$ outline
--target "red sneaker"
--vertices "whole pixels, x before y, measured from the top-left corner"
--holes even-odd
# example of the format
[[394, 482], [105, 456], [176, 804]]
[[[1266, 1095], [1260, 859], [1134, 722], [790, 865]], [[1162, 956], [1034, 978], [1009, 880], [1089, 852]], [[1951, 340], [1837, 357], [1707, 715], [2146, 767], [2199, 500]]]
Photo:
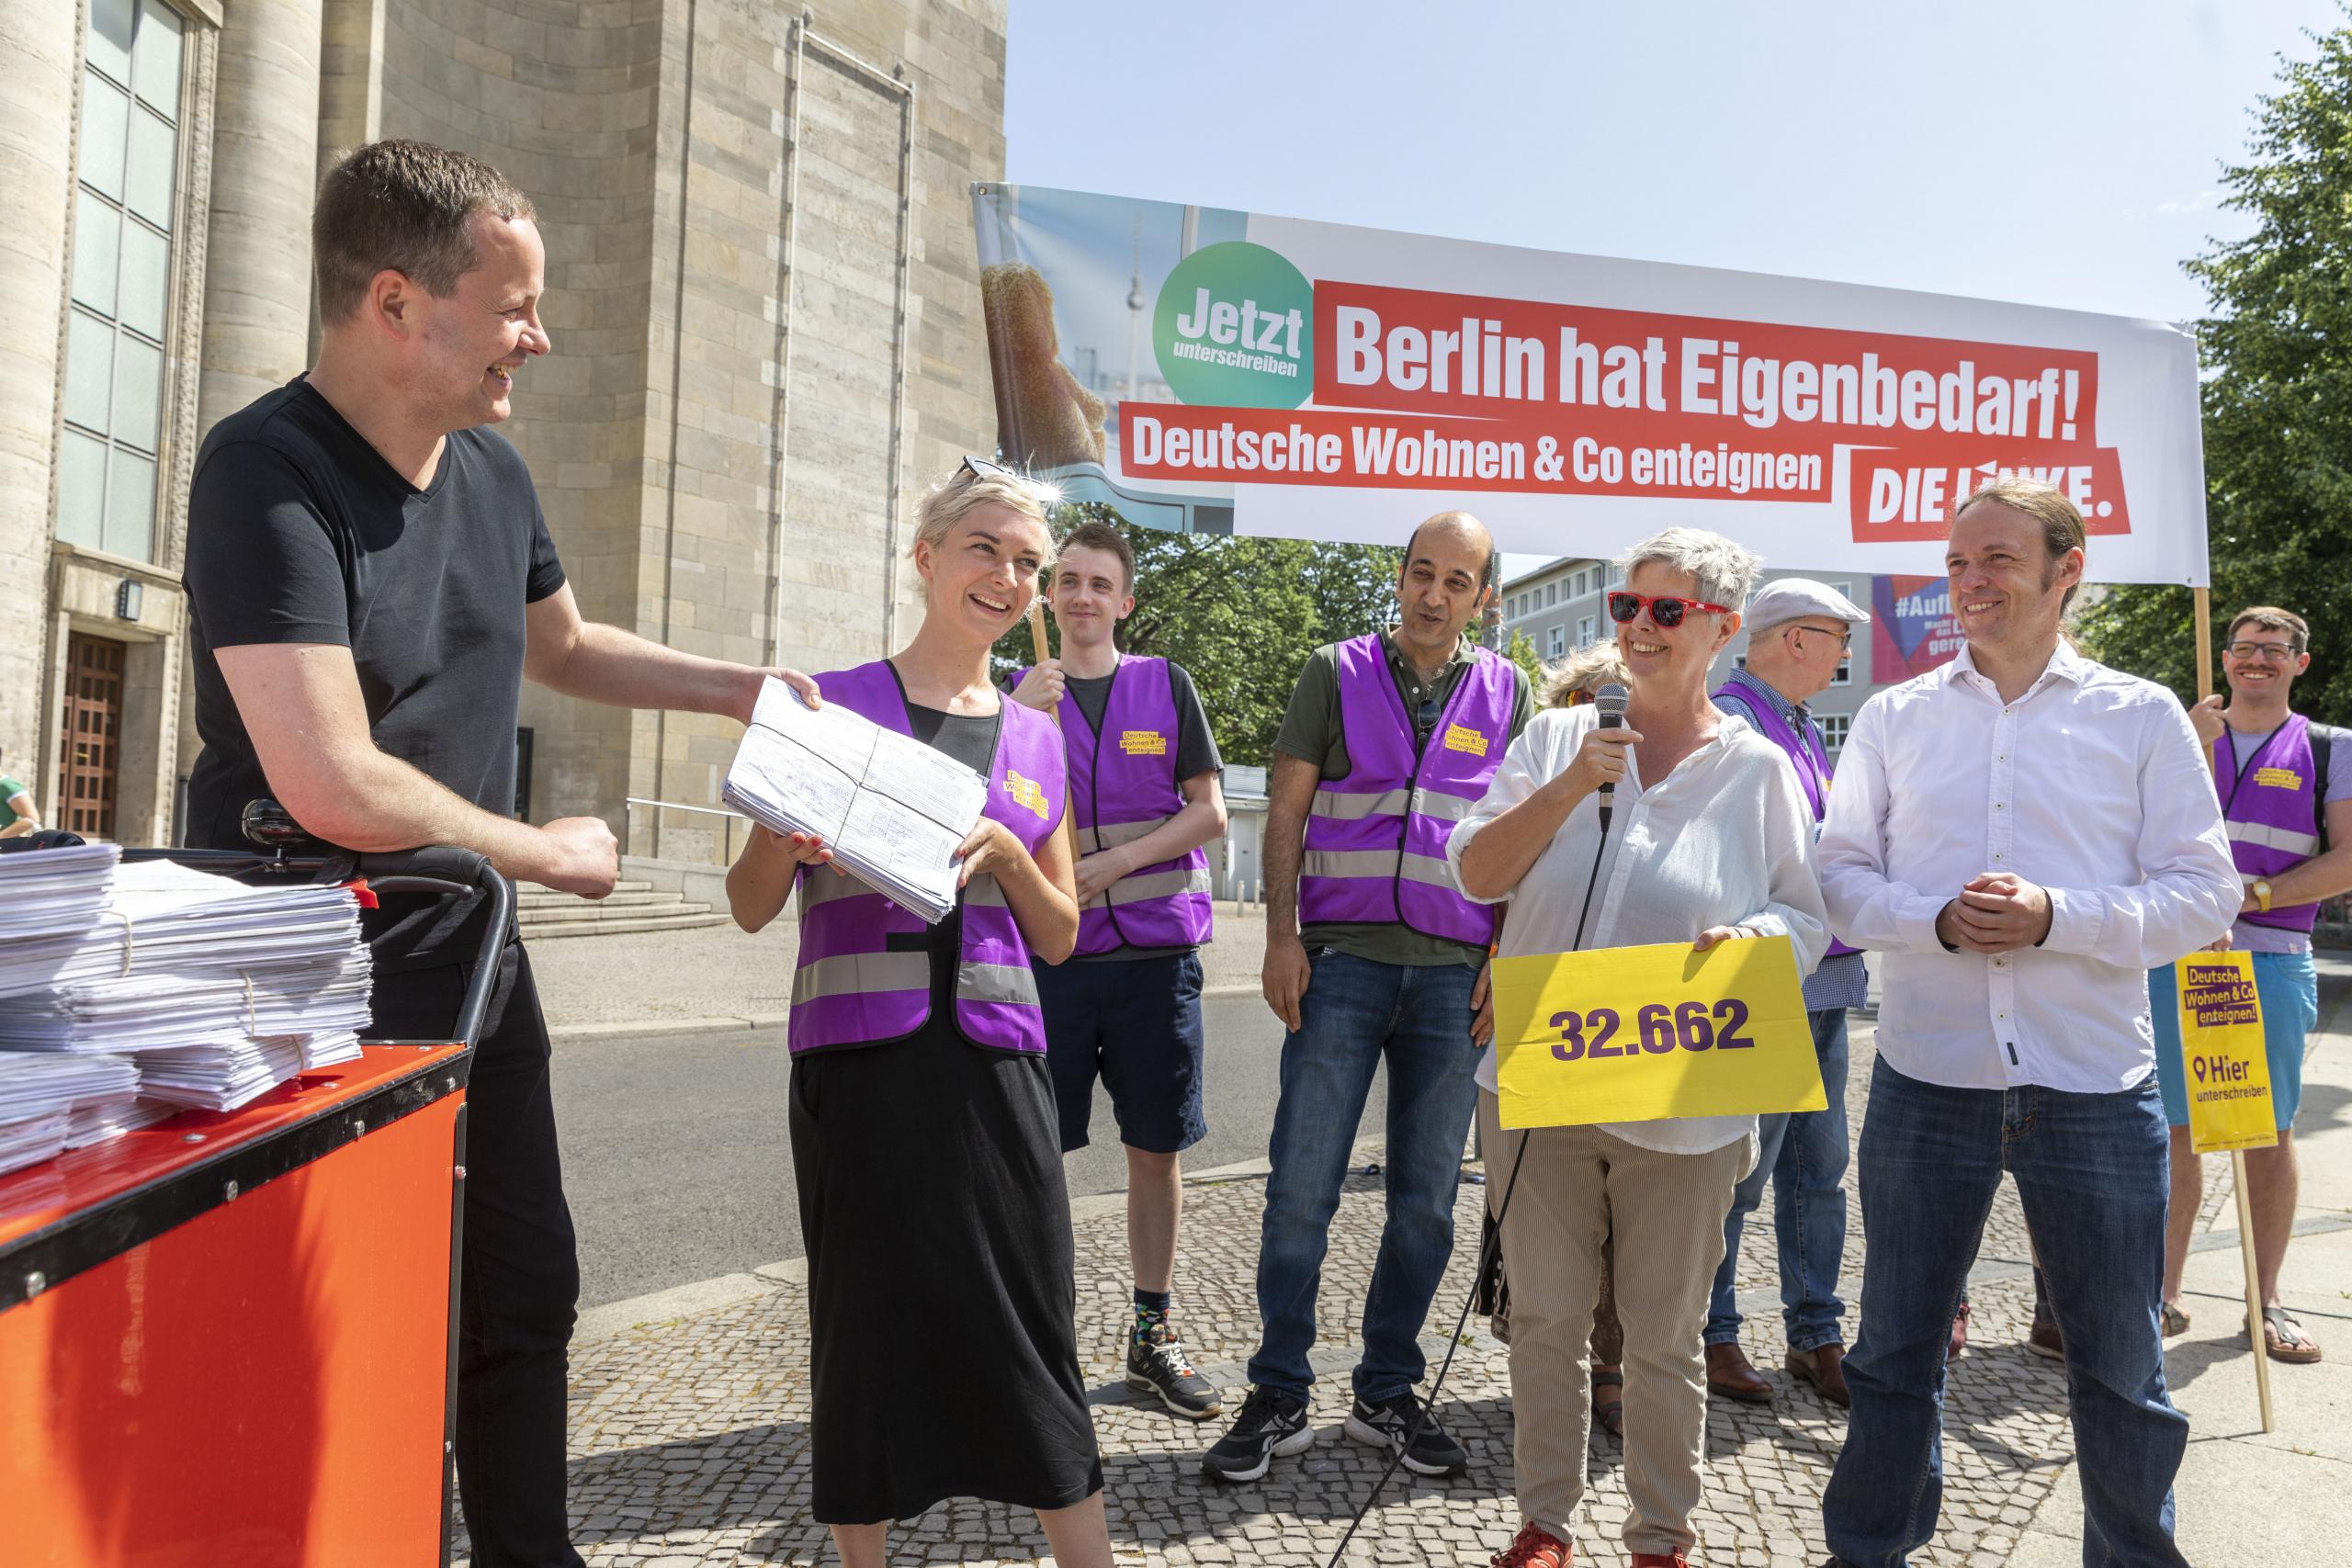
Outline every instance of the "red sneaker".
[[1532, 1522], [1526, 1522], [1508, 1550], [1490, 1560], [1492, 1568], [1568, 1568], [1571, 1559], [1571, 1547]]
[[1964, 1355], [1967, 1348], [1970, 1304], [1964, 1298], [1959, 1304], [1952, 1323], [1947, 1351], [1947, 1361], [1956, 1360]]

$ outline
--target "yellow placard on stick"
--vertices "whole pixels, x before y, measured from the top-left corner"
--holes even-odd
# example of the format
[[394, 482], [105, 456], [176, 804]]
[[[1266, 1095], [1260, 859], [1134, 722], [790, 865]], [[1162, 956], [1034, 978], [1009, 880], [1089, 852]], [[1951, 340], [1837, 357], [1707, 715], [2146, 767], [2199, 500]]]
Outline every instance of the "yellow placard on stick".
[[1818, 1111], [1826, 1103], [1791, 942], [1778, 937], [1726, 941], [1702, 955], [1679, 943], [1504, 958], [1493, 963], [1500, 1124], [1510, 1129], [1702, 1116]]
[[2198, 1154], [2274, 1145], [2277, 1134], [2258, 995], [2250, 952], [2194, 953], [2175, 963], [2175, 975], [2192, 1145]]

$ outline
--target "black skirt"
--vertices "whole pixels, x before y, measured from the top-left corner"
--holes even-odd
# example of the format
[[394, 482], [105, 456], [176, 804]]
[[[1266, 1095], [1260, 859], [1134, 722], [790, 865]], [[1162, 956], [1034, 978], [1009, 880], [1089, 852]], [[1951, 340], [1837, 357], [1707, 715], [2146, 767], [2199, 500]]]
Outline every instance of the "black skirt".
[[1052, 1088], [1045, 1056], [977, 1048], [955, 1032], [935, 993], [931, 1021], [900, 1042], [805, 1055], [792, 1065], [789, 1123], [809, 1283], [812, 1343], [812, 1510], [818, 1522], [850, 1525], [910, 1519], [947, 1498], [970, 1496], [1046, 1510], [1075, 1505], [1102, 1488], [1102, 1469], [1076, 1351], [1074, 1250]]

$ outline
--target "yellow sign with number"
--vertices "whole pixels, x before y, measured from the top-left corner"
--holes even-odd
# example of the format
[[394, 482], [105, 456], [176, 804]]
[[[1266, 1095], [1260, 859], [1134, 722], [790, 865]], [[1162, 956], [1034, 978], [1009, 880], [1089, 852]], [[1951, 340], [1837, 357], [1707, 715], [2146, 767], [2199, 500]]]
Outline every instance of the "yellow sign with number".
[[1791, 942], [1778, 937], [1725, 941], [1702, 955], [1679, 943], [1497, 959], [1492, 973], [1501, 1126], [1513, 1129], [1704, 1116], [1820, 1111], [1826, 1102]]
[[2264, 1032], [2251, 952], [2201, 953], [2176, 962], [2175, 975], [2192, 1145], [2198, 1154], [2273, 1145], [2278, 1141]]

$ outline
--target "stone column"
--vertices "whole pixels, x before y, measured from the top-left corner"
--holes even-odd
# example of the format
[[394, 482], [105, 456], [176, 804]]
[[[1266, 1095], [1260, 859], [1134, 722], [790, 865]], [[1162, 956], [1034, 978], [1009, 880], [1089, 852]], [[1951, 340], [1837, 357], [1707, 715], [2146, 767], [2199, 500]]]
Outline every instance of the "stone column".
[[8, 216], [0, 225], [0, 767], [31, 785], [46, 806], [49, 793], [39, 782], [44, 693], [43, 660], [50, 636], [46, 602], [50, 578], [51, 501], [68, 215], [72, 208], [71, 157], [74, 119], [77, 8], [71, 5], [0, 5], [0, 207]]
[[198, 434], [303, 369], [308, 355], [311, 288], [310, 223], [317, 166], [322, 22], [321, 0], [232, 0], [220, 35]]

